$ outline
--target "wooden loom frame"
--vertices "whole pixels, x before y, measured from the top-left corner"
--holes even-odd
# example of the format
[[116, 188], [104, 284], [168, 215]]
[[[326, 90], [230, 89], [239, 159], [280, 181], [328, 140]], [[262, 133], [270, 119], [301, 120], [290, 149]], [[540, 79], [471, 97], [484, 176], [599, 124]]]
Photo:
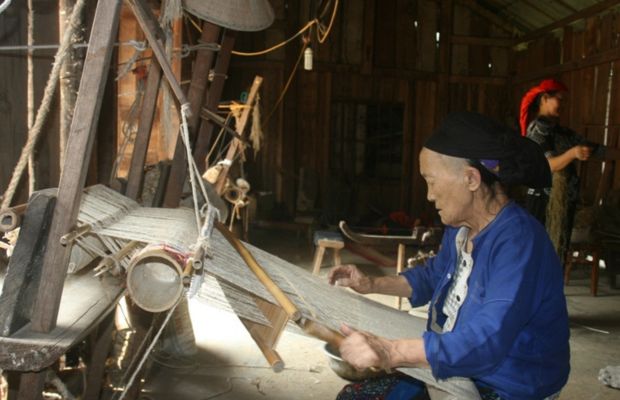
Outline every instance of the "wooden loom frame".
[[[86, 399], [98, 399], [103, 372], [103, 363], [110, 347], [109, 334], [113, 326], [108, 317], [124, 291], [117, 280], [111, 279], [102, 290], [100, 282], [89, 274], [67, 280], [67, 268], [71, 248], [61, 245], [59, 238], [74, 229], [93, 145], [115, 38], [119, 22], [121, 0], [100, 0], [97, 5], [87, 54], [67, 146], [66, 158], [60, 180], [57, 196], [44, 205], [51, 222], [47, 236], [42, 265], [35, 265], [31, 260], [28, 268], [41, 269], [40, 275], [46, 277], [33, 287], [34, 305], [29, 323], [9, 336], [1, 338], [0, 368], [12, 371], [21, 371], [18, 399], [41, 399], [48, 367], [96, 327], [102, 325], [96, 336], [86, 390]], [[176, 97], [181, 104], [189, 103], [192, 111], [188, 121], [192, 140], [197, 134], [201, 109], [206, 96], [206, 110], [216, 111], [222, 93], [235, 36], [235, 31], [224, 31], [220, 53], [216, 58], [214, 50], [198, 49], [187, 99], [164, 57], [160, 41], [162, 32], [145, 0], [131, 0], [130, 4], [158, 60], [151, 63], [128, 179], [127, 196], [136, 199], [140, 193], [143, 171], [162, 73], [165, 75]], [[272, 324], [270, 328], [247, 320], [242, 321], [274, 370], [282, 370], [283, 364], [274, 348], [288, 320], [282, 309], [256, 297], [255, 302]], [[165, 201], [168, 206], [178, 206], [186, 161], [181, 140], [178, 140], [173, 163], [172, 176]], [[195, 153], [198, 163], [202, 164], [211, 133], [216, 125], [208, 119], [201, 124]], [[85, 307], [71, 307], [72, 303], [81, 303], [72, 295], [81, 288], [99, 294], [102, 300]], [[216, 42], [222, 28], [204, 21], [201, 39], [207, 43]], [[240, 140], [235, 138], [226, 159], [233, 160], [239, 150]], [[241, 135], [249, 118], [249, 110], [245, 110], [236, 131]], [[250, 104], [256, 96], [262, 79], [258, 76], [252, 87]], [[208, 73], [215, 57], [215, 78], [208, 87]], [[19, 364], [14, 362], [15, 354], [26, 355]], [[227, 169], [222, 175], [221, 180], [226, 178]], [[218, 182], [218, 187], [223, 189], [223, 183]], [[7, 287], [12, 283], [5, 280]]]

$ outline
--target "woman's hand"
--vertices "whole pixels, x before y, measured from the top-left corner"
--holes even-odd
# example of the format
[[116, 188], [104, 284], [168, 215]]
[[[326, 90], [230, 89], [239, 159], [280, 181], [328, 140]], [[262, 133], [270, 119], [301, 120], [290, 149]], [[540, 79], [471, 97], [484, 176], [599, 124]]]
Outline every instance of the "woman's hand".
[[342, 323], [340, 330], [345, 337], [341, 343], [339, 349], [341, 357], [356, 369], [361, 370], [372, 367], [378, 367], [385, 370], [392, 368], [390, 354], [391, 343], [389, 340], [375, 336], [369, 333], [355, 330]]
[[371, 293], [373, 288], [373, 279], [361, 272], [355, 265], [349, 264], [347, 265], [342, 265], [334, 267], [329, 271], [328, 278], [329, 284], [334, 285], [349, 287], [359, 293], [364, 294]]
[[592, 148], [588, 146], [582, 145], [577, 145], [572, 148], [572, 150], [575, 158], [581, 161], [585, 161], [589, 159], [592, 152]]
[[389, 372], [392, 368], [409, 366], [412, 367], [426, 367], [429, 365], [426, 355], [423, 339], [419, 338], [401, 339], [392, 340], [376, 336], [367, 332], [358, 331], [342, 323], [340, 330], [345, 337], [340, 344], [339, 349], [342, 358], [358, 370], [375, 367], [385, 370]]

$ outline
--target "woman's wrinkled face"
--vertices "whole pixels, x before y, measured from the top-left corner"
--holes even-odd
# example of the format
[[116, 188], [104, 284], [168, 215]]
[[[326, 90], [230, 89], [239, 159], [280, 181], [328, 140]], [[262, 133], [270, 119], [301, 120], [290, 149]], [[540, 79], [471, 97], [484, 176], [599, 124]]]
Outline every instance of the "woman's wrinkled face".
[[420, 153], [420, 171], [427, 184], [427, 197], [428, 201], [433, 202], [440, 216], [442, 223], [456, 227], [463, 226], [470, 216], [469, 214], [472, 208], [472, 193], [469, 187], [467, 176], [465, 172], [466, 164], [464, 160], [443, 155], [424, 147]]

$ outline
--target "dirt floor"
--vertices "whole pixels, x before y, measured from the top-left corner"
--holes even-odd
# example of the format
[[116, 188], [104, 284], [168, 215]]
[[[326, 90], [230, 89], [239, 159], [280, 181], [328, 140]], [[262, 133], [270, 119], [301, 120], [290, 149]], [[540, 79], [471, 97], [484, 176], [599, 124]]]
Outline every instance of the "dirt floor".
[[[191, 301], [190, 308], [199, 350], [199, 355], [191, 360], [159, 359], [150, 366], [143, 398], [157, 400], [191, 400], [224, 399], [228, 400], [265, 399], [285, 400], [298, 399], [333, 399], [346, 381], [338, 377], [330, 368], [322, 347], [322, 343], [292, 330], [286, 330], [276, 348], [287, 366], [281, 373], [273, 373], [247, 332], [235, 316], [198, 301]], [[569, 381], [561, 395], [561, 400], [605, 399], [620, 399], [620, 390], [606, 387], [597, 380], [598, 370], [609, 365], [620, 365], [620, 290], [611, 290], [605, 277], [601, 278], [598, 298], [589, 295], [589, 280], [584, 270], [575, 270], [566, 291], [571, 323], [572, 370]], [[279, 232], [254, 230], [251, 237], [253, 243], [303, 268], [310, 269], [314, 249], [306, 238]], [[344, 251], [343, 262], [365, 263], [362, 259]], [[369, 267], [373, 273], [393, 273], [393, 271]], [[394, 301], [376, 296], [378, 301]], [[330, 258], [329, 254], [325, 259], [325, 265]]]

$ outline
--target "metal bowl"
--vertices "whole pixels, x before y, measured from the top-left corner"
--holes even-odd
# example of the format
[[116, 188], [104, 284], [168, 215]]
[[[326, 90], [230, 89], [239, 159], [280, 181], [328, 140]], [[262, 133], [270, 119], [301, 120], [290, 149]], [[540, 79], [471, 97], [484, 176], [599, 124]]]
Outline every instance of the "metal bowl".
[[351, 381], [360, 381], [366, 379], [380, 376], [385, 374], [385, 371], [375, 371], [368, 369], [362, 370], [358, 370], [342, 359], [337, 349], [326, 343], [323, 348], [324, 352], [327, 356], [330, 368], [339, 376], [344, 379]]

